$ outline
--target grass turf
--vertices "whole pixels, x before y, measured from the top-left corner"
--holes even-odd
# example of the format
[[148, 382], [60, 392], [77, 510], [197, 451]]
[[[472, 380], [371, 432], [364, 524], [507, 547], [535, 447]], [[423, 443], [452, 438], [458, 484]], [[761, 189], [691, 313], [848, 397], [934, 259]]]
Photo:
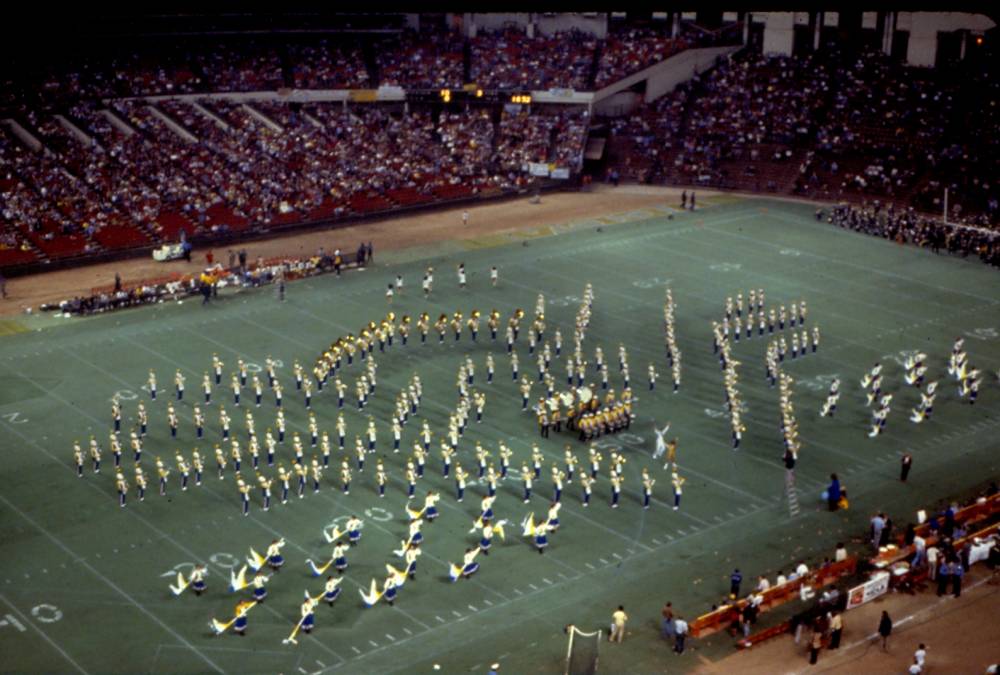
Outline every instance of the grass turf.
[[[963, 334], [972, 364], [995, 372], [1000, 350], [996, 271], [971, 261], [942, 257], [816, 223], [808, 206], [720, 197], [703, 201], [704, 210], [667, 217], [669, 206], [445, 247], [378, 255], [373, 269], [291, 283], [284, 304], [270, 288], [232, 293], [204, 308], [193, 301], [82, 319], [17, 321], [0, 342], [0, 418], [5, 479], [0, 498], [0, 646], [8, 672], [429, 672], [436, 662], [444, 672], [483, 672], [498, 659], [509, 672], [562, 672], [566, 623], [588, 630], [607, 626], [613, 608], [622, 603], [631, 617], [625, 646], [601, 646], [601, 672], [649, 672], [693, 666], [696, 656], [673, 657], [658, 637], [659, 607], [668, 599], [690, 620], [728, 592], [728, 574], [738, 565], [747, 580], [832, 551], [833, 543], [862, 532], [872, 509], [884, 508], [904, 523], [915, 510], [996, 474], [997, 383], [989, 373], [975, 407], [959, 399], [945, 369], [951, 342]], [[443, 492], [440, 520], [426, 527], [417, 580], [406, 583], [394, 607], [363, 608], [357, 590], [401, 560], [390, 553], [406, 535], [404, 453], [416, 441], [420, 419], [404, 428], [403, 453], [392, 455], [388, 418], [398, 389], [419, 371], [426, 390], [420, 413], [439, 434], [455, 402], [454, 373], [467, 353], [477, 360], [476, 386], [488, 395], [484, 423], [470, 425], [456, 458], [475, 475], [475, 441], [494, 451], [501, 438], [513, 447], [516, 470], [538, 440], [550, 464], [569, 443], [585, 465], [585, 446], [566, 433], [539, 439], [533, 415], [523, 413], [501, 339], [437, 343], [436, 335], [378, 355], [378, 390], [364, 414], [351, 405], [359, 364], [346, 368], [348, 451], [373, 414], [392, 483], [384, 500], [376, 497], [371, 460], [346, 497], [339, 491], [336, 450], [321, 491], [262, 513], [256, 489], [251, 517], [243, 519], [231, 471], [216, 479], [211, 444], [219, 440], [218, 407], [227, 406], [236, 436], [245, 439], [242, 412], [234, 410], [226, 383], [238, 357], [260, 365], [268, 355], [281, 360], [289, 430], [302, 433], [309, 454], [305, 411], [290, 374], [295, 358], [308, 367], [324, 344], [387, 312], [383, 289], [400, 272], [408, 289], [391, 307], [398, 314], [525, 309], [529, 321], [537, 292], [545, 293], [549, 340], [558, 325], [568, 346], [583, 284], [593, 282], [596, 298], [585, 351], [602, 344], [612, 370], [612, 387], [622, 388], [614, 365], [619, 342], [628, 347], [637, 418], [629, 433], [604, 440], [605, 465], [589, 509], [582, 508], [576, 482], [564, 490], [561, 527], [544, 557], [535, 553], [516, 526], [530, 509], [541, 517], [551, 494], [547, 465], [530, 505], [522, 504], [520, 479], [502, 484], [494, 512], [514, 524], [471, 580], [448, 583], [446, 561], [460, 562], [484, 487], [472, 484], [462, 505], [455, 502], [453, 482], [442, 480], [436, 438], [418, 496], [432, 488]], [[718, 361], [711, 351], [709, 322], [720, 317], [725, 296], [764, 287], [768, 305], [808, 300], [808, 326], [821, 325], [820, 351], [784, 364], [795, 379], [795, 400], [804, 445], [796, 473], [801, 512], [792, 517], [785, 493], [776, 392], [762, 379], [765, 337], [736, 344], [748, 428], [739, 452], [731, 451]], [[303, 561], [329, 558], [321, 528], [354, 512], [365, 519], [363, 542], [353, 551], [336, 607], [317, 607], [317, 628], [296, 647], [281, 645], [297, 619], [303, 591], [323, 589]], [[126, 431], [141, 396], [150, 410], [150, 433], [143, 456], [151, 486], [145, 502], [118, 508], [107, 444], [111, 395], [123, 395]], [[230, 617], [237, 598], [226, 591], [230, 567], [280, 535], [287, 540], [285, 569], [270, 582], [267, 602], [251, 611], [247, 637], [211, 636], [208, 619]], [[915, 348], [929, 353], [929, 375], [942, 381], [933, 420], [917, 427], [905, 419], [919, 396], [902, 382], [901, 352]], [[174, 470], [167, 498], [157, 496], [151, 458], [199, 447], [208, 467], [203, 485], [181, 493]], [[868, 414], [857, 380], [877, 360], [884, 362], [885, 389], [896, 393], [886, 434], [867, 439]], [[651, 459], [653, 419], [679, 437], [678, 462], [687, 481], [681, 511], [670, 510], [669, 474]], [[682, 391], [673, 395], [663, 346], [662, 305], [666, 286], [673, 288], [683, 366]], [[206, 412], [206, 439], [196, 444], [190, 416], [213, 351], [226, 362], [226, 374]], [[101, 474], [76, 478], [71, 443], [92, 435], [106, 448]], [[208, 594], [171, 596], [167, 583], [194, 560], [209, 565]], [[164, 413], [177, 367], [188, 376], [179, 440], [171, 442]], [[607, 453], [623, 446], [628, 457], [622, 507], [608, 508]], [[838, 471], [851, 496], [851, 510], [829, 515], [818, 499], [831, 471]], [[329, 390], [313, 398], [318, 420], [336, 444], [336, 407]], [[833, 374], [841, 376], [843, 396], [835, 420], [816, 416]], [[639, 475], [647, 465], [657, 480], [653, 509], [641, 510]], [[729, 639], [718, 635], [694, 645], [702, 656], [717, 657], [731, 650]], [[906, 449], [916, 456], [909, 484], [897, 482], [899, 454]], [[151, 404], [141, 388], [151, 367], [159, 374], [160, 400]], [[436, 289], [428, 302], [418, 290], [427, 264], [436, 267]], [[254, 411], [259, 434], [274, 422], [274, 401]], [[522, 374], [537, 375], [522, 332], [519, 348]], [[470, 271], [469, 289], [459, 291], [453, 270], [462, 261]], [[496, 356], [497, 380], [485, 385], [486, 351]], [[653, 360], [660, 374], [656, 391], [647, 391], [646, 366]], [[499, 288], [490, 288], [487, 269], [494, 263], [502, 270]], [[565, 383], [564, 360], [553, 360], [557, 385]], [[278, 452], [287, 467], [292, 456], [290, 438]], [[131, 452], [125, 447], [123, 462], [131, 484]]]

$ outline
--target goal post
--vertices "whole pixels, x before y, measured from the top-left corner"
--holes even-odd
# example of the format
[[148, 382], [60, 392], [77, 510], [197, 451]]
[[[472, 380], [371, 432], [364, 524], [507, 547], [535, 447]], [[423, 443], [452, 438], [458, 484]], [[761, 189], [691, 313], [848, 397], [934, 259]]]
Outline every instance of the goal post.
[[599, 648], [603, 631], [599, 630], [590, 633], [581, 631], [572, 625], [568, 625], [566, 629], [568, 640], [564, 675], [593, 675], [597, 674]]

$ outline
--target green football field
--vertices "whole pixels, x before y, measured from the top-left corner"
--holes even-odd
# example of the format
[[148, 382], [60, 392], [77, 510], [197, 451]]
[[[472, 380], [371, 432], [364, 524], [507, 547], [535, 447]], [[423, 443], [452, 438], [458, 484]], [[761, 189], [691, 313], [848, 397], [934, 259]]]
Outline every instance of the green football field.
[[[667, 599], [690, 621], [725, 594], [733, 566], [744, 571], [746, 590], [757, 577], [832, 554], [834, 542], [861, 535], [873, 510], [885, 508], [903, 525], [915, 511], [997, 475], [1000, 344], [1000, 287], [996, 269], [817, 224], [809, 206], [716, 197], [695, 213], [673, 212], [669, 206], [600, 219], [376, 256], [374, 268], [291, 283], [283, 304], [272, 288], [226, 293], [206, 308], [197, 300], [89, 318], [25, 317], [4, 323], [0, 347], [3, 486], [0, 495], [0, 669], [9, 672], [429, 673], [484, 673], [495, 660], [509, 673], [562, 673], [566, 652], [565, 624], [606, 632], [612, 611], [622, 603], [630, 617], [625, 645], [601, 645], [600, 672], [680, 671], [732, 651], [724, 634], [692, 643], [698, 650], [676, 658], [659, 638], [659, 609]], [[403, 465], [424, 417], [439, 435], [456, 400], [456, 369], [467, 354], [477, 361], [476, 386], [488, 395], [483, 424], [470, 424], [456, 458], [476, 476], [473, 449], [478, 440], [495, 454], [499, 439], [510, 444], [518, 468], [536, 440], [551, 464], [569, 443], [585, 465], [586, 446], [564, 432], [540, 440], [533, 414], [523, 413], [502, 341], [491, 345], [485, 323], [478, 342], [414, 338], [379, 355], [378, 387], [368, 410], [357, 412], [352, 388], [361, 366], [346, 366], [348, 450], [374, 414], [391, 482], [385, 499], [377, 498], [371, 460], [346, 497], [339, 489], [337, 450], [319, 493], [262, 511], [256, 489], [250, 517], [243, 517], [231, 469], [221, 482], [215, 475], [212, 444], [221, 440], [217, 408], [227, 406], [236, 436], [245, 440], [243, 412], [233, 407], [227, 383], [239, 357], [259, 368], [269, 355], [281, 361], [289, 432], [300, 431], [310, 455], [305, 409], [290, 372], [296, 358], [308, 367], [325, 345], [386, 313], [385, 285], [400, 273], [408, 289], [391, 307], [398, 314], [526, 310], [519, 348], [522, 373], [536, 374], [525, 336], [538, 292], [546, 295], [547, 338], [560, 326], [567, 345], [585, 283], [593, 282], [596, 298], [585, 350], [603, 345], [616, 391], [622, 389], [615, 362], [619, 342], [628, 347], [637, 418], [628, 433], [601, 439], [605, 462], [590, 508], [582, 508], [578, 482], [564, 490], [561, 528], [540, 556], [517, 527], [529, 510], [542, 518], [552, 493], [547, 465], [530, 504], [521, 503], [522, 482], [513, 476], [502, 485], [493, 511], [513, 524], [472, 579], [450, 583], [447, 567], [479, 540], [469, 532], [486, 488], [473, 482], [462, 504], [442, 476], [436, 437], [416, 504], [430, 488], [443, 492], [440, 519], [427, 527], [416, 580], [406, 582], [394, 606], [364, 607], [357, 591], [403, 562], [392, 553], [408, 533]], [[710, 321], [722, 317], [725, 296], [765, 288], [767, 305], [807, 300], [807, 327], [821, 326], [820, 350], [784, 364], [795, 380], [795, 402], [803, 439], [793, 500], [785, 491], [777, 391], [763, 380], [766, 338], [743, 339], [733, 348], [741, 369], [747, 431], [740, 450], [732, 451], [719, 364], [711, 349]], [[329, 559], [323, 528], [354, 513], [366, 522], [334, 607], [318, 606], [315, 630], [294, 646], [281, 643], [298, 619], [302, 593], [323, 590], [304, 561]], [[212, 635], [210, 618], [228, 619], [241, 596], [227, 591], [230, 569], [280, 536], [286, 540], [284, 569], [270, 581], [268, 600], [250, 612], [248, 635]], [[151, 422], [143, 460], [151, 483], [145, 501], [118, 508], [109, 443], [111, 397], [117, 392], [124, 403], [125, 473], [134, 484], [128, 438], [138, 399], [146, 400]], [[929, 378], [942, 381], [932, 421], [917, 426], [906, 419], [920, 396], [902, 381], [904, 353], [919, 349], [929, 354]], [[172, 466], [176, 448], [188, 455], [197, 446], [209, 467], [203, 485], [181, 493], [174, 470], [167, 498], [157, 495], [153, 457], [159, 455]], [[868, 439], [869, 412], [858, 380], [877, 360], [884, 364], [885, 389], [895, 393], [886, 434]], [[404, 429], [403, 452], [393, 455], [388, 421], [396, 394], [416, 371], [425, 383], [420, 416]], [[960, 398], [944, 368], [955, 337], [963, 335], [971, 363], [987, 373], [976, 405]], [[669, 474], [652, 458], [654, 420], [679, 438], [678, 464], [687, 481], [680, 511], [672, 510]], [[666, 287], [673, 288], [683, 368], [681, 392], [672, 393], [663, 343], [662, 306]], [[225, 361], [226, 374], [206, 411], [206, 438], [198, 444], [190, 418], [214, 351]], [[105, 449], [102, 471], [77, 478], [71, 447], [94, 433]], [[168, 584], [198, 561], [209, 567], [207, 594], [173, 596]], [[188, 376], [178, 440], [171, 440], [165, 417], [176, 368]], [[627, 458], [622, 507], [610, 509], [607, 455], [622, 446]], [[819, 495], [835, 470], [849, 491], [851, 509], [830, 515]], [[336, 445], [336, 403], [328, 388], [312, 406]], [[817, 414], [833, 376], [841, 377], [843, 394], [834, 420]], [[641, 469], [648, 466], [656, 479], [653, 508], [641, 509]], [[427, 265], [436, 267], [435, 293], [425, 302], [418, 283]], [[253, 411], [259, 432], [274, 424], [274, 400]], [[898, 483], [899, 455], [908, 450], [915, 456], [910, 483]], [[158, 374], [160, 395], [155, 404], [142, 389], [150, 368]], [[454, 269], [462, 261], [470, 271], [469, 288], [459, 290]], [[493, 350], [498, 377], [485, 385], [485, 355]], [[661, 375], [655, 391], [648, 391], [646, 369], [652, 361]], [[564, 358], [552, 362], [557, 385], [565, 386]], [[278, 454], [287, 467], [293, 454], [288, 438]], [[487, 270], [499, 266], [501, 283], [492, 289]]]

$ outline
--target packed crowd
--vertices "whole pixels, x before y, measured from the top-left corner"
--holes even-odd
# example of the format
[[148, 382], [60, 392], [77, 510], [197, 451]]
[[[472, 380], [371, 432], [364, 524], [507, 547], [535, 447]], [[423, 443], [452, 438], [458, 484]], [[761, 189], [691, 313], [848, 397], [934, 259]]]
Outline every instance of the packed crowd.
[[481, 32], [471, 40], [471, 80], [481, 87], [492, 89], [538, 90], [554, 88], [589, 89], [598, 41], [594, 36], [574, 30], [530, 37], [520, 28], [508, 28], [497, 32]]
[[289, 51], [292, 62], [292, 79], [295, 89], [362, 89], [371, 87], [370, 77], [359, 45], [355, 44], [332, 45], [326, 40], [321, 40], [317, 44], [289, 45]]
[[909, 243], [928, 248], [936, 252], [943, 250], [962, 257], [977, 256], [986, 263], [1000, 268], [1000, 233], [992, 230], [962, 226], [945, 225], [940, 221], [917, 214], [913, 207], [900, 209], [891, 204], [887, 206], [877, 202], [858, 206], [842, 204], [834, 208], [827, 219], [828, 223], [901, 243]]
[[981, 71], [942, 72], [908, 68], [879, 53], [844, 54], [826, 46], [821, 52], [800, 57], [770, 57], [752, 54], [720, 59], [716, 67], [673, 92], [612, 122], [613, 138], [619, 149], [619, 168], [625, 174], [644, 180], [795, 192], [804, 196], [828, 199], [877, 198], [936, 212], [943, 210], [943, 189], [950, 188], [950, 218], [981, 225], [995, 225], [999, 216], [997, 184], [1000, 174], [1000, 111], [981, 102], [995, 97], [1000, 86]]
[[464, 71], [464, 40], [456, 32], [422, 33], [407, 31], [401, 35], [380, 45], [376, 51], [376, 59], [379, 69], [379, 80], [381, 85], [398, 86], [421, 89], [461, 88], [465, 82]]
[[491, 188], [508, 189], [525, 184], [524, 162], [552, 162], [575, 171], [580, 166], [589, 119], [579, 111], [549, 113], [542, 108], [505, 115], [496, 126], [489, 109], [440, 113], [436, 119], [426, 110], [318, 103], [302, 105], [259, 101], [249, 105], [214, 99], [186, 102], [172, 99], [156, 102], [118, 99], [106, 106], [89, 102], [78, 102], [61, 117], [24, 108], [19, 115], [20, 124], [50, 152], [33, 152], [6, 127], [0, 129], [0, 162], [3, 215], [16, 247], [18, 230], [48, 257], [77, 255], [104, 248], [123, 248], [203, 233], [235, 231], [372, 211], [456, 196], [455, 187], [471, 192]]
[[635, 29], [611, 33], [604, 41], [576, 29], [529, 37], [523, 28], [512, 27], [496, 31], [481, 31], [470, 41], [454, 30], [417, 32], [407, 29], [389, 38], [376, 34], [345, 38], [305, 37], [278, 43], [240, 36], [223, 39], [153, 39], [136, 45], [118, 45], [104, 54], [82, 54], [69, 65], [20, 64], [0, 80], [0, 107], [70, 105], [77, 101], [126, 97], [228, 91], [273, 91], [283, 87], [306, 89], [363, 89], [385, 85], [421, 89], [458, 88], [472, 80], [482, 87], [503, 89], [600, 88], [700, 42], [692, 32], [672, 40], [663, 29]]

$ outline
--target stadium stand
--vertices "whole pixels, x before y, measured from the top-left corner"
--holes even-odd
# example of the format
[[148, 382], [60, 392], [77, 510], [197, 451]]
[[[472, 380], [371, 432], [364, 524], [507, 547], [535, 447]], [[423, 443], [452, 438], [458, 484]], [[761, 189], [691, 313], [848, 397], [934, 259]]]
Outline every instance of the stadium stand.
[[[527, 165], [546, 163], [580, 173], [591, 120], [583, 106], [513, 107], [486, 102], [470, 106], [350, 104], [328, 101], [292, 103], [275, 96], [246, 103], [224, 100], [206, 93], [399, 86], [414, 90], [459, 89], [467, 80], [490, 90], [599, 89], [712, 37], [686, 28], [674, 39], [658, 28], [613, 28], [604, 40], [573, 30], [530, 37], [523, 29], [482, 30], [472, 39], [448, 30], [315, 38], [307, 36], [276, 44], [242, 36], [210, 44], [188, 41], [82, 57], [64, 72], [44, 67], [7, 81], [0, 101], [10, 121], [0, 132], [4, 228], [0, 257], [6, 267], [139, 248], [188, 236], [223, 235], [375, 213], [524, 187], [528, 181]], [[997, 223], [998, 131], [996, 106], [969, 105], [970, 90], [995, 98], [999, 85], [982, 72], [943, 72], [903, 67], [881, 52], [844, 53], [828, 48], [800, 57], [767, 57], [746, 49], [655, 100], [610, 120], [609, 171], [643, 182], [801, 195], [812, 199], [864, 201], [892, 223], [909, 240], [997, 260], [994, 237], [967, 233], [932, 236], [933, 224], [917, 220], [916, 211], [940, 211], [943, 188], [952, 192], [951, 217], [980, 225]], [[863, 215], [844, 213], [838, 224], [877, 230]], [[190, 95], [183, 98], [135, 98], [157, 94]]]

